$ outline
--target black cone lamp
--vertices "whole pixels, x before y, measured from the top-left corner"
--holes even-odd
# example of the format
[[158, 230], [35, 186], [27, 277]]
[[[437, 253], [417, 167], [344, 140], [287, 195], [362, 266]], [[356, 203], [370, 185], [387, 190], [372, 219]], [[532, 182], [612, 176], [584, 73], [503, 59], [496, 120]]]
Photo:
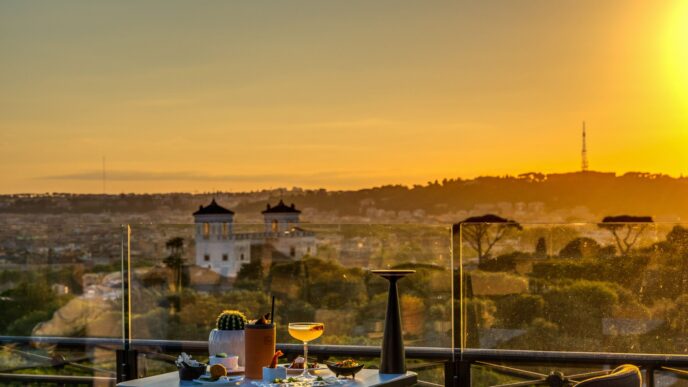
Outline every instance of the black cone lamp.
[[372, 273], [376, 274], [389, 281], [389, 286], [388, 297], [381, 354], [381, 360], [379, 372], [382, 374], [401, 374], [406, 373], [405, 356], [405, 352], [402, 334], [402, 328], [399, 298], [397, 284], [398, 280], [409, 274], [415, 273], [415, 270], [373, 270]]

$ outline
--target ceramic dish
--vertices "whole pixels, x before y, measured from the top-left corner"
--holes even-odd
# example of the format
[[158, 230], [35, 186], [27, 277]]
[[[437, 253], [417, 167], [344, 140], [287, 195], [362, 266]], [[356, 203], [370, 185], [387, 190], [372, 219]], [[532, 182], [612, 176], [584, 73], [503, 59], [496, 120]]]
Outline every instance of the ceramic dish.
[[223, 376], [214, 381], [208, 376], [204, 376], [193, 380], [194, 383], [202, 385], [223, 386], [236, 385], [237, 382], [243, 380], [243, 376]]
[[[283, 367], [287, 369], [287, 373], [291, 375], [297, 374], [301, 374], [304, 370], [301, 368], [289, 368], [290, 364], [280, 364], [279, 367]], [[309, 367], [308, 370], [310, 372], [328, 369], [323, 365], [320, 364], [316, 367]]]
[[358, 365], [351, 367], [343, 367], [339, 366], [335, 363], [327, 362], [326, 365], [337, 377], [342, 376], [350, 376], [355, 379], [355, 374], [359, 372], [364, 368], [364, 364], [358, 362]]

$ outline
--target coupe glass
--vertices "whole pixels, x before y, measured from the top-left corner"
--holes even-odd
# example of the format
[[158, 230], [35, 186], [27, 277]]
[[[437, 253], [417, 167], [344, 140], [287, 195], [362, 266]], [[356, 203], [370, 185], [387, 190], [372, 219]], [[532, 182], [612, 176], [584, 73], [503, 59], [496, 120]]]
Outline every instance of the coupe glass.
[[297, 323], [289, 323], [288, 328], [289, 334], [294, 338], [303, 342], [304, 346], [304, 370], [300, 377], [304, 379], [311, 379], [316, 377], [308, 372], [308, 362], [307, 358], [308, 354], [308, 342], [319, 338], [324, 332], [324, 324], [315, 322], [299, 322]]

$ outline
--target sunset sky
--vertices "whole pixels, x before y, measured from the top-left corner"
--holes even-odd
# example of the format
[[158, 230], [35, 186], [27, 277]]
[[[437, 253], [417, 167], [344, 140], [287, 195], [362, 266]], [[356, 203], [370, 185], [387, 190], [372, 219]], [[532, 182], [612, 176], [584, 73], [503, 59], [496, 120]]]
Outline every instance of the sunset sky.
[[358, 188], [391, 183], [413, 184], [444, 178], [515, 174], [531, 171], [559, 172], [579, 170], [581, 121], [587, 121], [590, 169], [617, 172], [640, 171], [688, 175], [688, 1], [557, 0], [529, 1], [185, 1], [21, 1], [0, 2], [0, 193], [37, 192], [102, 192], [101, 163], [105, 155], [108, 193], [229, 190], [234, 191], [282, 187]]

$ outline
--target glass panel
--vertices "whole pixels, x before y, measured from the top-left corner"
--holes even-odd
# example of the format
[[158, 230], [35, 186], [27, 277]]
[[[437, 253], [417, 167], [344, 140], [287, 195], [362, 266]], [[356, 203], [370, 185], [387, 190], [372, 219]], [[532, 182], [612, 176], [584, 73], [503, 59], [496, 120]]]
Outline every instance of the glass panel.
[[[272, 224], [232, 224], [227, 227], [199, 224], [192, 225], [132, 225], [131, 253], [132, 275], [132, 339], [143, 339], [196, 341], [188, 349], [204, 360], [208, 355], [207, 342], [210, 331], [215, 327], [218, 313], [225, 309], [237, 309], [253, 320], [270, 311], [271, 295], [276, 297], [277, 339], [279, 343], [299, 343], [286, 332], [288, 322], [316, 321], [325, 323], [325, 334], [311, 344], [363, 345], [380, 346], [383, 332], [388, 283], [369, 271], [381, 268], [415, 269], [416, 273], [399, 281], [405, 344], [411, 346], [452, 348], [451, 232], [449, 227], [434, 225], [343, 225], [303, 224], [273, 231]], [[154, 348], [145, 356], [144, 373], [149, 374], [172, 370], [171, 357], [160, 358], [159, 353], [175, 356], [179, 353]], [[442, 379], [443, 369], [418, 364], [432, 380]]]
[[455, 228], [464, 281], [460, 289], [462, 323], [459, 344], [464, 348], [635, 353], [684, 354], [688, 349], [688, 345], [683, 338], [688, 330], [685, 317], [688, 303], [687, 257], [688, 249], [688, 229], [685, 225], [665, 223], [605, 223], [578, 224], [464, 224]]
[[[41, 374], [65, 377], [78, 376], [94, 376], [107, 378], [102, 382], [115, 381], [115, 349], [121, 348], [122, 328], [122, 271], [123, 235], [121, 226], [109, 224], [68, 224], [59, 217], [41, 216], [41, 222], [29, 223], [3, 224], [0, 228], [0, 341], [0, 374]], [[4, 380], [9, 382], [11, 377], [4, 375]]]
[[[484, 387], [501, 385], [505, 387], [511, 385], [528, 381], [534, 383], [531, 385], [556, 385], [561, 381], [565, 385], [572, 385], [565, 380], [576, 383], [586, 379], [603, 375], [613, 370], [616, 366], [601, 364], [590, 365], [574, 364], [546, 364], [520, 363], [506, 363], [498, 361], [492, 362], [482, 362], [471, 367], [471, 385]], [[643, 380], [647, 380], [644, 371], [641, 371]], [[544, 379], [549, 379], [549, 383], [543, 383]]]
[[655, 371], [655, 387], [688, 387], [688, 375], [681, 374], [673, 372], [665, 371]]

